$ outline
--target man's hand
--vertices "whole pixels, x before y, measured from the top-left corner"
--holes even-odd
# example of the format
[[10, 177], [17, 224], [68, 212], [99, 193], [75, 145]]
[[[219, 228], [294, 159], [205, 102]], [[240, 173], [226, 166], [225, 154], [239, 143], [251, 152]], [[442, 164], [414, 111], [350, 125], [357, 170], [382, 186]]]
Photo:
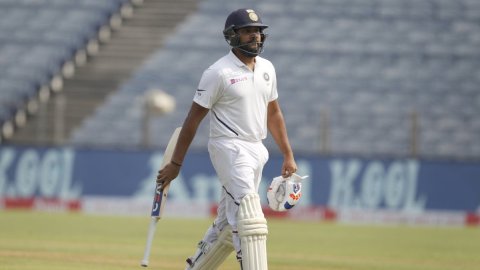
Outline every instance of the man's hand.
[[282, 177], [287, 178], [297, 171], [297, 166], [295, 161], [293, 157], [286, 157], [283, 162], [282, 169], [281, 173]]
[[171, 181], [175, 179], [178, 175], [180, 171], [181, 166], [178, 165], [171, 162], [158, 172], [156, 183], [161, 185], [160, 191], [163, 191], [164, 188], [169, 185]]

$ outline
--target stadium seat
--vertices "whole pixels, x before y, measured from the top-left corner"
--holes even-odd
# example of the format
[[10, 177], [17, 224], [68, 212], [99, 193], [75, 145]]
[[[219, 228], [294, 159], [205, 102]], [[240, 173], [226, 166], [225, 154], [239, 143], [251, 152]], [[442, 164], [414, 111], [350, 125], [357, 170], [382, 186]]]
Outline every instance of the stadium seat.
[[[73, 65], [79, 52], [86, 49], [90, 42], [97, 39], [102, 28], [110, 26], [112, 18], [129, 0], [80, 0], [76, 1], [62, 0], [0, 0], [0, 90], [1, 102], [8, 100], [9, 106], [13, 106], [13, 111], [18, 111], [29, 107], [29, 103], [38, 101], [39, 96], [49, 96], [39, 93], [47, 89], [58, 92], [62, 87], [62, 76], [69, 76], [65, 69], [67, 64]], [[2, 111], [2, 120], [9, 115]], [[28, 112], [34, 112], [31, 108]]]
[[[315, 1], [307, 0], [290, 1], [289, 0], [241, 1], [242, 6], [250, 6], [261, 13], [265, 22], [270, 25], [264, 56], [272, 61], [276, 67], [281, 102], [293, 144], [301, 152], [321, 152], [321, 113], [327, 111], [329, 118], [329, 151], [334, 154], [344, 154], [410, 156], [412, 117], [414, 112], [418, 114], [419, 127], [418, 138], [419, 156], [444, 158], [450, 155], [459, 158], [479, 157], [480, 141], [475, 139], [480, 129], [473, 118], [480, 113], [480, 95], [478, 88], [480, 81], [480, 28], [478, 24], [480, 5], [476, 0], [451, 1], [447, 0], [423, 1], [392, 0], [376, 1], [332, 0]], [[199, 3], [198, 11], [177, 28], [164, 47], [159, 49], [116, 93], [123, 106], [131, 106], [134, 112], [129, 119], [132, 131], [131, 140], [109, 140], [109, 146], [114, 142], [122, 143], [117, 147], [132, 147], [140, 144], [141, 131], [135, 128], [141, 120], [141, 103], [137, 101], [150, 88], [160, 88], [177, 98], [177, 113], [152, 121], [152, 128], [154, 135], [181, 124], [185, 115], [181, 113], [187, 110], [202, 72], [212, 62], [226, 53], [228, 48], [221, 35], [225, 16], [239, 5], [239, 1], [204, 0]], [[89, 144], [88, 133], [93, 131], [87, 125], [78, 128], [71, 140], [72, 144]], [[200, 132], [191, 147], [204, 148], [208, 132]], [[88, 122], [102, 122], [102, 113], [98, 111]], [[165, 137], [152, 142], [156, 148], [166, 146]], [[119, 107], [111, 100], [104, 105], [105, 109]], [[463, 146], [469, 142], [475, 145], [469, 150]], [[116, 126], [111, 129], [125, 130], [125, 126]], [[265, 143], [273, 146], [270, 137]], [[102, 130], [105, 134], [113, 131]], [[21, 12], [14, 16], [23, 16]], [[185, 61], [174, 61], [181, 58]]]

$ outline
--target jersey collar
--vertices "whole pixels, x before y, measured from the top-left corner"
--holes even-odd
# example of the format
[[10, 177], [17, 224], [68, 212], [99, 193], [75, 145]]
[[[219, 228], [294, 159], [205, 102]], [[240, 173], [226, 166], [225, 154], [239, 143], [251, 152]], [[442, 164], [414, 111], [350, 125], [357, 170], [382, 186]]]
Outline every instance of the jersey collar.
[[239, 67], [247, 67], [245, 63], [244, 63], [234, 54], [232, 50], [231, 49], [228, 55], [232, 62], [238, 66]]

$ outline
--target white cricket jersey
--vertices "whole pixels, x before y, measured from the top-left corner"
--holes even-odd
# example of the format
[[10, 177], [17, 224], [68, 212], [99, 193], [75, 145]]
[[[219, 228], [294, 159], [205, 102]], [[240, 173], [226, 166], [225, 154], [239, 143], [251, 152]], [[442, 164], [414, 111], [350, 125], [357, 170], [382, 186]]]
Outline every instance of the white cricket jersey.
[[267, 134], [267, 113], [268, 103], [278, 98], [276, 75], [275, 70], [271, 62], [258, 56], [256, 58], [255, 70], [253, 72], [230, 51], [230, 53], [221, 58], [207, 69], [203, 73], [193, 100], [201, 106], [210, 109], [210, 137], [234, 137], [250, 141], [259, 141], [266, 138]]

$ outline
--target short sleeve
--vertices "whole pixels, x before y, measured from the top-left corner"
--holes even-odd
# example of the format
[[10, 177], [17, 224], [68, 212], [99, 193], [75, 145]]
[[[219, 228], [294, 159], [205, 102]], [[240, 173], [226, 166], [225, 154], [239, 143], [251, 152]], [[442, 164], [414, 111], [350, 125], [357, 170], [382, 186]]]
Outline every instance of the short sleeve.
[[277, 99], [278, 99], [277, 81], [276, 72], [272, 65], [273, 74], [272, 75], [272, 90], [269, 98], [269, 102], [273, 101]]
[[222, 90], [221, 87], [221, 78], [219, 73], [212, 69], [206, 69], [201, 78], [196, 92], [193, 101], [202, 106], [203, 107], [210, 109], [213, 105], [219, 98]]

